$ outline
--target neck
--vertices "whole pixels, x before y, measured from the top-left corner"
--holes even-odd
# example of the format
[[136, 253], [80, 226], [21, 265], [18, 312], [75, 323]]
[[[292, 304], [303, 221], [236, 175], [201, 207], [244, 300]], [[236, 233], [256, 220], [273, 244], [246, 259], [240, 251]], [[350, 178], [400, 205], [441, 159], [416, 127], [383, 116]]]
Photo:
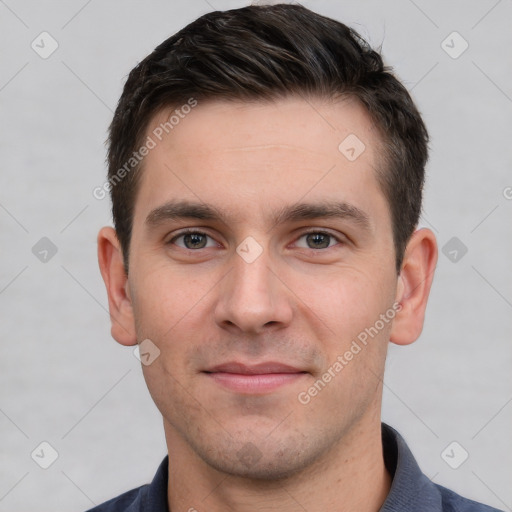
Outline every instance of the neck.
[[190, 512], [206, 510], [210, 512], [223, 512], [227, 511], [250, 512], [261, 510], [286, 512], [301, 509], [311, 512], [330, 510], [341, 512], [357, 510], [361, 512], [377, 512], [383, 504], [391, 486], [391, 478], [384, 465], [380, 418], [375, 418], [369, 425], [359, 424], [343, 437], [342, 441], [318, 458], [315, 464], [292, 476], [278, 480], [254, 480], [217, 471], [199, 458], [172, 427], [165, 423], [166, 437], [169, 453], [169, 469], [168, 498], [169, 510], [173, 512]]

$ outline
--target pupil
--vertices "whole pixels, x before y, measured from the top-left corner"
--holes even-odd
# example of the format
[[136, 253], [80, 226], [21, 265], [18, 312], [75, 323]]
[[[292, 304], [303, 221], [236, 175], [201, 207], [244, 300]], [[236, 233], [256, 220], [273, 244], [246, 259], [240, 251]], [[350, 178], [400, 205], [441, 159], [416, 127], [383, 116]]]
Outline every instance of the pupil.
[[312, 242], [315, 247], [313, 248], [325, 248], [329, 246], [329, 236], [324, 234], [318, 233], [314, 234], [312, 234], [308, 235], [308, 242]]
[[[184, 236], [185, 245], [189, 248], [200, 248], [204, 247], [205, 243], [205, 238], [203, 235], [197, 234], [188, 234]], [[188, 247], [191, 245], [193, 247]]]

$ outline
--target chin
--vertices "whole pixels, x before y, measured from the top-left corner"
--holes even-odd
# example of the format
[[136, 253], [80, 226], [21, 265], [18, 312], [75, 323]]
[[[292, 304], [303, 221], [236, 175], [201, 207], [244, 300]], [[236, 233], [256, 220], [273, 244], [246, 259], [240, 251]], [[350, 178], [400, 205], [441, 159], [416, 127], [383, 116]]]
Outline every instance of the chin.
[[299, 453], [282, 453], [263, 454], [259, 452], [256, 458], [252, 459], [245, 457], [240, 457], [240, 452], [244, 452], [249, 444], [247, 444], [240, 449], [237, 453], [233, 454], [227, 460], [225, 457], [215, 460], [207, 460], [206, 462], [217, 470], [222, 472], [231, 476], [254, 480], [269, 481], [284, 480], [296, 474], [302, 470], [307, 466], [307, 462], [304, 461]]
[[[274, 480], [283, 480], [295, 475], [310, 465], [324, 453], [326, 446], [315, 446], [315, 441], [297, 432], [293, 433], [288, 432], [279, 438], [276, 433], [268, 435], [267, 430], [263, 438], [246, 433], [238, 437], [234, 436], [222, 439], [209, 446], [194, 446], [196, 453], [207, 464], [218, 471], [236, 477], [265, 481]], [[212, 451], [211, 446], [216, 446]]]

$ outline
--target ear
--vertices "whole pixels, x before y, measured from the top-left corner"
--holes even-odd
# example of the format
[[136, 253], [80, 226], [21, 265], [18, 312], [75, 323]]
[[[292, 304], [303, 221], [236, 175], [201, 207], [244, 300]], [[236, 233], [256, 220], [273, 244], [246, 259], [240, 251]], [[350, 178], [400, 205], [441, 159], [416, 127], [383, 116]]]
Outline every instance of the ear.
[[423, 328], [426, 306], [432, 283], [438, 255], [437, 245], [435, 236], [431, 230], [425, 228], [415, 231], [407, 245], [397, 285], [397, 293], [396, 300], [401, 306], [394, 319], [390, 337], [390, 341], [399, 345], [405, 345], [413, 343], [420, 335]]
[[120, 344], [129, 346], [137, 343], [132, 305], [128, 291], [128, 279], [124, 267], [122, 251], [115, 230], [111, 227], [103, 227], [100, 231], [97, 238], [98, 246], [98, 259], [101, 273], [107, 289], [111, 322], [111, 333], [113, 338]]

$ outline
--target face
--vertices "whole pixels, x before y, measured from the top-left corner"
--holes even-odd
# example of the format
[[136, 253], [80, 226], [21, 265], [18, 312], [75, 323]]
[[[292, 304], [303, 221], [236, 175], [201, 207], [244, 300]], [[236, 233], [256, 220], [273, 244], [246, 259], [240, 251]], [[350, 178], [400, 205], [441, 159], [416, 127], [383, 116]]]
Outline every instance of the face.
[[[380, 160], [378, 136], [365, 110], [354, 100], [331, 102], [290, 98], [273, 103], [232, 103], [216, 101], [199, 104], [161, 139], [145, 158], [134, 214], [127, 287], [138, 342], [149, 338], [153, 353], [160, 355], [142, 369], [150, 392], [163, 417], [168, 445], [205, 465], [231, 474], [270, 479], [290, 475], [336, 451], [354, 435], [380, 419], [381, 380], [397, 294], [397, 278], [389, 208], [375, 177]], [[161, 112], [153, 119], [148, 135], [169, 118], [170, 112]]]

